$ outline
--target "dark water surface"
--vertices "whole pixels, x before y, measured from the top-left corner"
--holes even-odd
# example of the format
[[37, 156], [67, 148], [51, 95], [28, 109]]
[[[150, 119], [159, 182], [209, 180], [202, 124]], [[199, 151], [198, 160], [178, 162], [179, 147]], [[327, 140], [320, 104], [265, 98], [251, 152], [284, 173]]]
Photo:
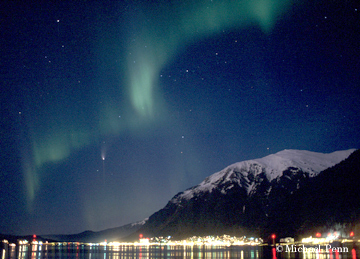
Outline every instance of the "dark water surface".
[[228, 258], [251, 259], [263, 258], [268, 259], [298, 258], [319, 259], [342, 259], [349, 258], [353, 259], [360, 258], [360, 250], [353, 246], [341, 246], [342, 251], [336, 251], [326, 250], [324, 246], [321, 251], [308, 251], [304, 252], [294, 251], [287, 251], [277, 252], [275, 248], [266, 246], [239, 246], [229, 247], [207, 246], [142, 246], [124, 245], [116, 247], [102, 246], [96, 246], [74, 245], [56, 246], [48, 245], [22, 245], [14, 247], [9, 247], [2, 249], [1, 259], [64, 259], [125, 259], [132, 258], [153, 259], [164, 258], [173, 259], [177, 258], [190, 259], [200, 259], [205, 258], [209, 259]]

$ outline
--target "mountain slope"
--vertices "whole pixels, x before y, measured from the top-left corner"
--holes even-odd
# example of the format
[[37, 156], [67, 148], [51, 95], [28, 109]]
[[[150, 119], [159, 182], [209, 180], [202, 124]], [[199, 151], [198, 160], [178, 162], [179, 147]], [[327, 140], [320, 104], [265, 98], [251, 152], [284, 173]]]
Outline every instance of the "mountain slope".
[[[303, 220], [299, 221], [300, 230], [299, 234], [309, 234], [309, 229], [315, 228], [320, 232], [325, 232], [330, 229], [334, 230], [346, 237], [351, 230], [355, 230], [356, 224], [359, 229], [360, 217], [360, 194], [359, 190], [360, 182], [360, 149], [353, 153], [345, 160], [333, 167], [327, 169], [319, 174], [316, 178], [310, 179], [306, 186], [297, 192], [289, 202], [295, 203], [299, 202], [302, 205], [301, 208], [297, 208], [297, 213]], [[357, 230], [356, 235], [360, 234]]]
[[[305, 185], [322, 171], [339, 163], [356, 150], [339, 151], [328, 154], [317, 153], [308, 151], [292, 150], [285, 150], [263, 158], [245, 161], [231, 165], [221, 171], [206, 178], [202, 183], [174, 196], [164, 208], [150, 216], [149, 221], [138, 231], [148, 235], [171, 235], [181, 237], [197, 234], [221, 234], [225, 233], [248, 234], [264, 234], [273, 225], [274, 219], [285, 208], [289, 210], [285, 213], [290, 213], [291, 209], [288, 204], [290, 197]], [[294, 232], [296, 227], [284, 228], [289, 234]]]
[[96, 232], [90, 231], [85, 231], [77, 234], [61, 235], [42, 235], [43, 238], [50, 239], [56, 241], [66, 241], [89, 242], [103, 242], [107, 239], [107, 242], [116, 241], [133, 233], [143, 226], [147, 220], [146, 218], [145, 220], [133, 223], [118, 227], [104, 230]]
[[190, 199], [196, 196], [196, 194], [208, 191], [211, 192], [213, 188], [215, 188], [227, 182], [231, 182], [245, 188], [248, 194], [251, 193], [256, 183], [252, 180], [263, 173], [269, 182], [281, 176], [287, 169], [300, 170], [305, 173], [310, 177], [315, 176], [322, 171], [338, 163], [348, 157], [351, 153], [355, 151], [354, 149], [344, 151], [339, 151], [328, 154], [297, 150], [284, 150], [260, 159], [249, 160], [233, 164], [227, 167], [221, 171], [206, 178], [202, 183], [179, 194], [171, 200], [175, 202], [182, 199]]

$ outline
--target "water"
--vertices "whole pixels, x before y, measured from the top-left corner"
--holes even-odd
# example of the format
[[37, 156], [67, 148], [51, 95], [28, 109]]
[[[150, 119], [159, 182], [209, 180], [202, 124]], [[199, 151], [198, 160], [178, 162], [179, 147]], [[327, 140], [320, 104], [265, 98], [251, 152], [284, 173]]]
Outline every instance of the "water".
[[325, 248], [320, 252], [309, 251], [305, 252], [293, 251], [289, 251], [277, 252], [275, 248], [266, 246], [241, 246], [227, 247], [205, 246], [142, 246], [124, 245], [116, 247], [102, 246], [95, 246], [75, 245], [71, 244], [69, 245], [56, 246], [50, 245], [22, 245], [14, 247], [6, 247], [2, 249], [1, 259], [81, 259], [128, 259], [132, 258], [147, 259], [173, 259], [177, 258], [188, 259], [231, 259], [235, 258], [244, 259], [256, 259], [260, 258], [271, 259], [337, 259], [355, 259], [360, 256], [359, 249], [351, 246], [342, 246], [343, 251], [325, 251]]

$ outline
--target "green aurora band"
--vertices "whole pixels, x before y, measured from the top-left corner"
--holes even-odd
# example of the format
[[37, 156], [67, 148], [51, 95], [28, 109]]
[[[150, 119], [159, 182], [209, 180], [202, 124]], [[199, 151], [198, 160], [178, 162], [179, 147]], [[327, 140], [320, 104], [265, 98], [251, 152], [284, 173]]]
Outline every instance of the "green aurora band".
[[160, 108], [163, 103], [160, 96], [157, 80], [160, 70], [185, 46], [190, 42], [219, 33], [223, 30], [234, 29], [251, 25], [257, 25], [261, 27], [264, 32], [269, 32], [275, 23], [277, 17], [286, 10], [291, 3], [289, 0], [243, 0], [241, 1], [192, 1], [183, 3], [175, 8], [165, 5], [154, 8], [149, 6], [147, 12], [144, 7], [142, 14], [146, 12], [147, 24], [139, 23], [138, 28], [133, 37], [129, 36], [130, 41], [127, 47], [127, 65], [125, 69], [128, 77], [128, 87], [130, 101], [132, 106], [140, 117], [151, 117], [155, 116], [156, 110]]
[[[40, 187], [42, 170], [45, 164], [58, 162], [70, 156], [71, 153], [87, 145], [97, 143], [107, 137], [120, 135], [123, 130], [139, 131], [146, 126], [150, 127], [166, 116], [166, 104], [158, 84], [159, 73], [164, 66], [185, 49], [188, 44], [220, 33], [224, 30], [238, 29], [248, 26], [259, 26], [266, 34], [272, 29], [278, 19], [292, 4], [292, 0], [232, 0], [230, 1], [181, 1], [170, 3], [166, 1], [161, 1], [157, 3], [136, 2], [132, 3], [136, 13], [128, 11], [128, 24], [125, 25], [127, 42], [124, 52], [124, 61], [120, 69], [126, 79], [125, 93], [119, 96], [119, 100], [105, 98], [105, 108], [99, 108], [95, 116], [96, 120], [84, 116], [84, 107], [77, 107], [77, 112], [63, 107], [55, 107], [54, 111], [61, 110], [61, 115], [57, 112], [38, 117], [41, 125], [27, 125], [27, 134], [31, 148], [23, 147], [22, 154], [24, 174], [29, 212], [31, 212], [36, 195]], [[115, 119], [121, 111], [126, 111], [127, 117], [120, 121]], [[95, 129], [92, 125], [98, 125]]]

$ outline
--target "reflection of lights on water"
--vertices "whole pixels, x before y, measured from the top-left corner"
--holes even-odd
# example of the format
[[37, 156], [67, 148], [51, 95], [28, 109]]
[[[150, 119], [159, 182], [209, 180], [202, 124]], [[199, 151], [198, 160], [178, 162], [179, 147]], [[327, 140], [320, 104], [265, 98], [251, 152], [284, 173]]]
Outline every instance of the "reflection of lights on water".
[[277, 259], [276, 253], [276, 249], [274, 248], [272, 248], [272, 257], [273, 259]]

